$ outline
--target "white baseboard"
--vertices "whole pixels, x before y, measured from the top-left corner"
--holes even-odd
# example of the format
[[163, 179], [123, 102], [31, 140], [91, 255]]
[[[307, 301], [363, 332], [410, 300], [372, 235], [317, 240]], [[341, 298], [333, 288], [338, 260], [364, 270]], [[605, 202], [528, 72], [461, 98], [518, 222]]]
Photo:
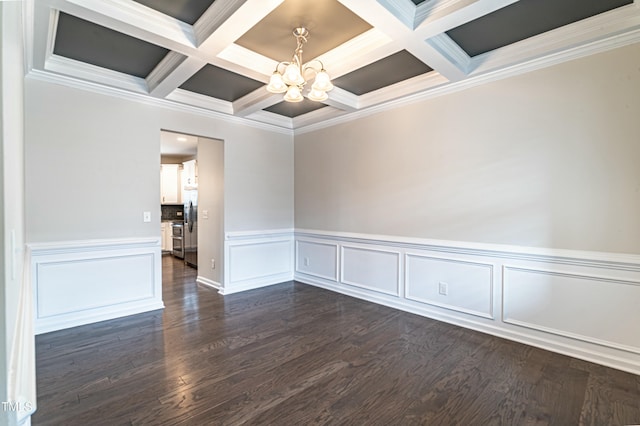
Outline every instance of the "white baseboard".
[[31, 254], [31, 275], [33, 284], [35, 317], [35, 333], [38, 334], [163, 308], [162, 296], [160, 240], [156, 238], [96, 240], [30, 244]]
[[218, 282], [209, 279], [201, 276], [197, 276], [196, 281], [196, 283], [204, 285], [204, 286], [209, 287], [216, 290], [221, 290], [222, 288], [222, 284]]
[[387, 306], [626, 371], [640, 375], [640, 335], [637, 331], [640, 315], [637, 304], [640, 299], [640, 256], [428, 240], [304, 230], [295, 230], [295, 280]]

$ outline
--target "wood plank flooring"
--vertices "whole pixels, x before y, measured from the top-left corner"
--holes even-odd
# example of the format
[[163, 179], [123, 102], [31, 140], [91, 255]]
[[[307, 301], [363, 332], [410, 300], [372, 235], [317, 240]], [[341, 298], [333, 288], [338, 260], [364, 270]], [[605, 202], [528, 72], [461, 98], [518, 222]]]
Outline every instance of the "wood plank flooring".
[[615, 425], [640, 424], [640, 377], [373, 304], [298, 283], [291, 282], [225, 297], [195, 283], [196, 271], [169, 257], [163, 258], [163, 269], [165, 310], [40, 335], [36, 338], [38, 409], [32, 419], [32, 425], [298, 425], [321, 424], [380, 425]]

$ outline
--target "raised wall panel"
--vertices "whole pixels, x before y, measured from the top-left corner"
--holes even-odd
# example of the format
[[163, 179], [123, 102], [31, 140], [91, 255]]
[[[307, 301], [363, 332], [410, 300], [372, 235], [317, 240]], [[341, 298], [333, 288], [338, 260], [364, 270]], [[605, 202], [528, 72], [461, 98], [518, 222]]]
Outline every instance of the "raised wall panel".
[[225, 249], [225, 264], [224, 285], [220, 291], [223, 295], [279, 283], [293, 279], [293, 240], [291, 231], [271, 230], [251, 231], [226, 234]]
[[299, 241], [296, 241], [296, 272], [302, 273], [324, 279], [334, 281], [338, 281], [338, 245], [308, 241]]
[[[330, 275], [329, 258], [333, 247], [338, 247], [340, 256], [338, 260], [339, 282], [296, 270], [295, 279], [301, 282], [442, 321], [630, 372], [640, 375], [640, 308], [640, 255], [550, 249], [466, 242], [297, 229], [294, 235], [299, 246], [298, 263], [303, 254], [313, 256], [314, 250], [326, 251], [326, 266], [321, 274]], [[447, 296], [439, 293], [440, 282], [447, 283]]]
[[153, 260], [152, 254], [137, 255], [41, 263], [37, 267], [37, 318], [44, 318], [83, 310], [100, 308], [154, 297]]
[[538, 330], [637, 353], [640, 353], [640, 282], [626, 279], [608, 278], [603, 275], [587, 275], [555, 270], [546, 270], [530, 268], [505, 266], [503, 274], [503, 318], [505, 322]]
[[31, 278], [33, 290], [35, 317], [34, 329], [36, 334], [62, 329], [162, 308], [161, 256], [160, 241], [155, 238], [142, 239], [102, 240], [78, 241], [54, 243], [30, 244], [31, 254]]
[[398, 252], [350, 246], [342, 246], [341, 265], [341, 282], [350, 285], [395, 296], [399, 296], [400, 254]]
[[291, 243], [288, 241], [279, 241], [277, 242], [265, 242], [232, 246], [230, 250], [230, 279], [232, 283], [249, 280], [266, 276], [283, 274], [290, 271], [290, 263]]
[[[405, 260], [406, 265], [405, 280], [405, 295], [406, 299], [493, 319], [493, 265], [489, 264], [459, 260], [451, 258], [447, 259], [416, 254], [407, 254]], [[440, 294], [440, 283], [444, 283], [447, 288], [447, 295]]]

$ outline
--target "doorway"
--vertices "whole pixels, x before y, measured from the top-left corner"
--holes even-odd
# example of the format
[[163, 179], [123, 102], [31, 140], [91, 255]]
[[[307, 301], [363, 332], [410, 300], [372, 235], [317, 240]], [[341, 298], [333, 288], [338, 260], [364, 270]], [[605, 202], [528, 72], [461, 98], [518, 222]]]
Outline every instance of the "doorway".
[[[171, 227], [172, 243], [163, 245], [163, 255], [179, 258], [187, 265], [197, 270], [197, 282], [218, 289], [222, 288], [223, 276], [223, 261], [224, 224], [223, 220], [224, 204], [224, 144], [222, 140], [166, 130], [161, 130], [161, 186], [167, 179], [169, 187], [173, 181], [178, 182], [177, 203], [162, 203], [162, 224], [166, 232], [167, 227]], [[165, 189], [161, 187], [161, 199], [168, 200]], [[178, 177], [173, 178], [173, 169], [177, 169]], [[174, 245], [181, 245], [182, 250], [174, 250]], [[181, 237], [173, 237], [174, 232], [181, 233]], [[164, 168], [168, 170], [166, 179], [163, 172]], [[182, 230], [178, 230], [181, 224]]]

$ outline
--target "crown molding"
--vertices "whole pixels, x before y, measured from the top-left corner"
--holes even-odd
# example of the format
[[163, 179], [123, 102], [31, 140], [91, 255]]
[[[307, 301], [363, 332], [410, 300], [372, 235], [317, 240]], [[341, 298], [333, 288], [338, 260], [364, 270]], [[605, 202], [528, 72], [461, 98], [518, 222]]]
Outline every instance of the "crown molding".
[[112, 87], [107, 87], [101, 84], [87, 81], [82, 81], [74, 78], [45, 71], [30, 69], [25, 78], [64, 86], [94, 93], [113, 97], [136, 102], [147, 105], [169, 109], [178, 112], [182, 112], [194, 114], [222, 121], [226, 123], [240, 125], [287, 135], [293, 135], [292, 129], [279, 125], [267, 123], [214, 111], [201, 107], [184, 104], [167, 99], [155, 98], [146, 94], [136, 93], [123, 89]]
[[53, 54], [46, 59], [44, 69], [47, 71], [72, 76], [77, 79], [81, 79], [108, 86], [139, 93], [147, 93], [148, 89], [147, 84], [145, 79], [116, 71], [110, 70], [83, 62]]
[[489, 72], [447, 84], [402, 98], [379, 104], [343, 116], [295, 129], [295, 135], [303, 134], [319, 130], [372, 115], [381, 112], [412, 104], [429, 99], [464, 90], [483, 84], [522, 74], [591, 55], [604, 52], [640, 42], [640, 29], [628, 33], [607, 38], [543, 57], [530, 60], [523, 63]]
[[601, 39], [608, 40], [634, 33], [640, 28], [640, 10], [636, 4], [631, 4], [608, 12], [534, 36], [522, 41], [472, 58], [469, 67], [469, 74], [474, 75], [520, 63], [537, 57], [544, 58], [552, 57], [558, 52], [562, 55], [567, 54], [570, 60], [570, 54], [575, 46], [590, 46], [593, 42]]

